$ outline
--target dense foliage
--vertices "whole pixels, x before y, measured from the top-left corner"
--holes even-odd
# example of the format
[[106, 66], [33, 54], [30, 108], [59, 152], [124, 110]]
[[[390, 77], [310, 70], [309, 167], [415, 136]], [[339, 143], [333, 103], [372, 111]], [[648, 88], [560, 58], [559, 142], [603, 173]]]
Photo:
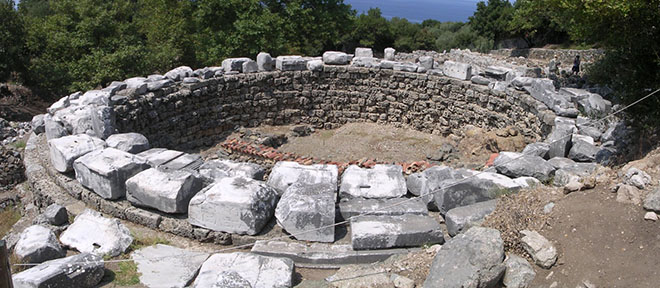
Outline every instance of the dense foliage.
[[[273, 56], [290, 54], [319, 55], [326, 50], [340, 50], [352, 52], [355, 47], [364, 46], [373, 47], [377, 54], [387, 47], [393, 47], [399, 51], [430, 50], [442, 51], [454, 48], [465, 48], [485, 52], [506, 43], [508, 39], [523, 39], [531, 46], [541, 46], [550, 43], [582, 47], [598, 46], [607, 49], [607, 55], [588, 72], [589, 80], [611, 86], [623, 102], [630, 103], [660, 85], [660, 0], [518, 0], [512, 3], [506, 0], [488, 0], [477, 4], [475, 13], [466, 23], [429, 20], [416, 24], [400, 18], [385, 19], [377, 8], [359, 15], [342, 0], [62, 0], [22, 0], [16, 10], [14, 0], [0, 0], [0, 81], [17, 78], [43, 95], [60, 95], [68, 92], [93, 88], [117, 79], [166, 71], [178, 65], [196, 67], [218, 65], [225, 57], [246, 56], [254, 58], [259, 51], [269, 51]], [[659, 101], [638, 106], [636, 113], [650, 122], [660, 122]]]

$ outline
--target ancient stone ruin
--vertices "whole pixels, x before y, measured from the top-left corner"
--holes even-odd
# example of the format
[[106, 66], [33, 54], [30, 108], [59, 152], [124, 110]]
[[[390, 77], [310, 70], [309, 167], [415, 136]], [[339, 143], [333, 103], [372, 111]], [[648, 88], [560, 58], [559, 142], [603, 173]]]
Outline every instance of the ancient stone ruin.
[[[177, 269], [176, 275], [160, 272], [173, 282], [196, 287], [224, 287], [232, 282], [259, 287], [291, 287], [295, 265], [334, 265], [381, 261], [389, 256], [434, 243], [456, 248], [438, 255], [424, 287], [457, 287], [478, 279], [480, 288], [499, 281], [510, 263], [504, 261], [502, 243], [498, 230], [471, 227], [494, 210], [497, 196], [538, 185], [575, 186], [586, 185], [582, 178], [594, 171], [598, 162], [607, 163], [616, 152], [616, 134], [626, 127], [594, 125], [589, 118], [607, 114], [613, 106], [596, 93], [572, 88], [556, 89], [551, 79], [541, 78], [541, 69], [512, 64], [460, 50], [403, 60], [390, 47], [384, 51], [385, 59], [375, 58], [370, 48], [357, 48], [354, 55], [338, 52], [325, 52], [321, 57], [281, 56], [274, 58], [264, 52], [252, 58], [224, 59], [222, 66], [197, 69], [178, 67], [162, 75], [129, 78], [102, 89], [76, 93], [63, 97], [33, 121], [34, 131], [26, 149], [27, 176], [42, 206], [71, 197], [94, 209], [80, 213], [60, 237], [61, 244], [84, 254], [53, 260], [62, 256], [58, 240], [38, 226], [28, 232], [45, 240], [49, 253], [25, 256], [54, 266], [84, 260], [86, 275], [67, 278], [71, 285], [98, 284], [98, 256], [123, 254], [133, 239], [119, 221], [101, 216], [98, 212], [184, 237], [223, 244], [251, 244], [251, 251], [187, 257], [194, 270]], [[515, 125], [526, 138], [533, 140], [522, 152], [502, 152], [485, 171], [427, 165], [411, 174], [397, 163], [356, 163], [340, 166], [327, 161], [289, 159], [280, 155], [270, 158], [277, 163], [272, 167], [226, 159], [206, 160], [190, 151], [216, 144], [237, 128], [263, 125], [306, 124], [318, 129], [333, 129], [350, 122], [370, 122], [393, 125], [435, 134], [448, 134], [468, 124], [491, 130]], [[42, 285], [61, 275], [38, 266], [13, 276], [16, 285]], [[138, 262], [144, 258], [144, 267], [154, 267], [149, 257], [171, 253], [172, 247], [160, 245], [131, 256]], [[40, 175], [51, 175], [64, 193], [53, 192], [41, 183]], [[477, 264], [458, 251], [468, 251], [486, 260]], [[159, 278], [144, 271], [143, 284], [153, 283]], [[465, 266], [459, 273], [444, 265], [445, 261]], [[445, 217], [449, 238], [438, 221], [437, 214]], [[278, 235], [271, 222], [288, 233]], [[446, 272], [453, 277], [439, 277]]]

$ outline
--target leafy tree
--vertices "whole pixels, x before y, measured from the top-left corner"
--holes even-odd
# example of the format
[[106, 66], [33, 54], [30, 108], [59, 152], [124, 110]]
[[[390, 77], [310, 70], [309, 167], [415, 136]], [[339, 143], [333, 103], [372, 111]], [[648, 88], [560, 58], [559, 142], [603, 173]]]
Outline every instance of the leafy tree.
[[348, 45], [347, 50], [351, 51], [358, 46], [370, 47], [377, 51], [383, 51], [384, 49], [393, 45], [395, 39], [387, 19], [381, 16], [381, 11], [377, 8], [371, 8], [364, 14], [359, 15], [355, 20], [354, 28]]
[[21, 52], [23, 44], [23, 24], [17, 12], [14, 8], [15, 4], [13, 0], [0, 0], [0, 81], [4, 81], [10, 76], [12, 72], [17, 72], [22, 70], [22, 62], [23, 56]]
[[479, 35], [493, 39], [496, 43], [510, 35], [509, 26], [514, 10], [511, 4], [508, 0], [488, 0], [487, 4], [482, 1], [477, 4], [477, 8], [473, 16], [469, 17], [469, 23], [471, 26]]

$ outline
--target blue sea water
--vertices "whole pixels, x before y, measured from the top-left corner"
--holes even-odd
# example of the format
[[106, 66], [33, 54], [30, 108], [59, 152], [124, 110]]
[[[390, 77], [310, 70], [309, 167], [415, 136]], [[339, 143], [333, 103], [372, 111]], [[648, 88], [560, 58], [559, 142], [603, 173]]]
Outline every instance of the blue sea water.
[[412, 22], [418, 23], [428, 19], [432, 19], [442, 21], [459, 21], [463, 22], [467, 21], [469, 16], [472, 16], [476, 9], [476, 5], [480, 0], [345, 0], [344, 3], [349, 4], [359, 13], [365, 13], [371, 8], [380, 8], [383, 16], [388, 19], [394, 17], [405, 18]]

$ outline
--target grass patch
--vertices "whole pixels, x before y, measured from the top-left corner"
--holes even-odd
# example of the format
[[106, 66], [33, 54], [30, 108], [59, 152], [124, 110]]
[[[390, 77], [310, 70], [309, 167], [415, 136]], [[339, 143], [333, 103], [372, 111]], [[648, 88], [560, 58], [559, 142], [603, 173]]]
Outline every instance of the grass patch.
[[18, 140], [20, 141], [17, 141], [11, 144], [17, 149], [24, 149], [26, 146], [26, 142], [22, 140]]
[[19, 207], [13, 206], [9, 206], [4, 209], [0, 211], [0, 238], [5, 236], [9, 232], [12, 227], [22, 216]]
[[140, 274], [137, 271], [137, 265], [133, 261], [129, 261], [125, 262], [118, 262], [119, 270], [115, 272], [114, 279], [113, 283], [114, 283], [120, 286], [125, 286], [138, 285], [140, 282], [139, 278]]
[[134, 251], [140, 249], [144, 247], [152, 246], [158, 244], [163, 244], [167, 245], [171, 244], [169, 240], [161, 238], [157, 236], [153, 237], [137, 234], [132, 233], [132, 235], [134, 239], [129, 248], [130, 251]]

